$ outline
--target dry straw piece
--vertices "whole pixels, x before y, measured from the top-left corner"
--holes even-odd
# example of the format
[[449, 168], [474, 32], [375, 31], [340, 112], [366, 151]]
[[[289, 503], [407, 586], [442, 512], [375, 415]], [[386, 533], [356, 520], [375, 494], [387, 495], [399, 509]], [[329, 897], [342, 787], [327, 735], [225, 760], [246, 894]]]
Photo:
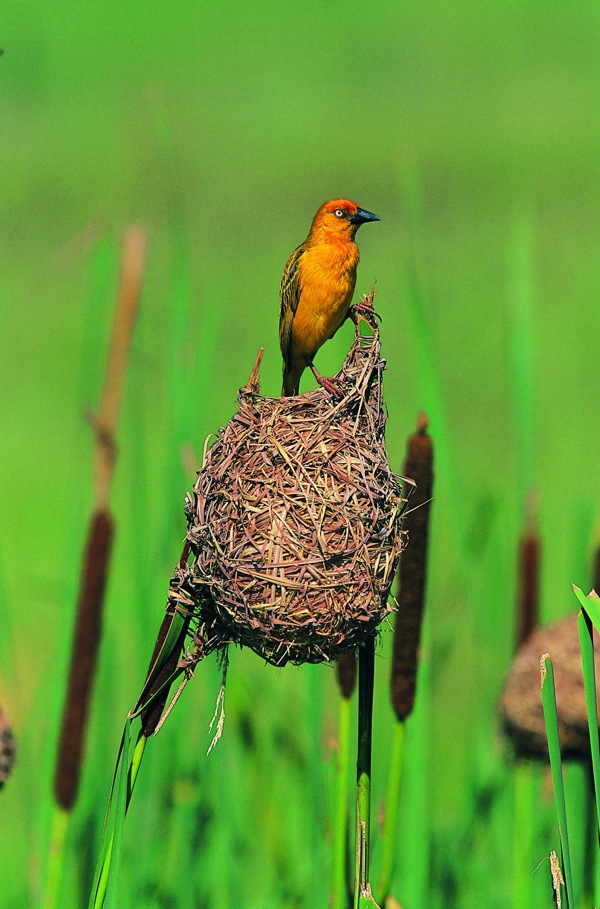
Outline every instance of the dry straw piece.
[[[207, 452], [192, 494], [187, 496], [186, 511], [188, 526], [186, 549], [170, 586], [169, 606], [194, 611], [195, 641], [185, 659], [193, 665], [211, 650], [233, 642], [249, 647], [272, 664], [315, 662], [334, 658], [365, 641], [391, 609], [387, 600], [404, 540], [400, 521], [413, 484], [395, 475], [388, 465], [384, 434], [386, 418], [381, 385], [383, 368], [378, 329], [370, 316], [371, 333], [367, 338], [360, 333], [361, 316], [352, 347], [336, 380], [339, 396], [321, 388], [295, 397], [268, 398], [260, 395], [258, 375], [261, 351], [247, 385], [239, 391], [238, 410]], [[369, 294], [362, 306], [373, 300]]]

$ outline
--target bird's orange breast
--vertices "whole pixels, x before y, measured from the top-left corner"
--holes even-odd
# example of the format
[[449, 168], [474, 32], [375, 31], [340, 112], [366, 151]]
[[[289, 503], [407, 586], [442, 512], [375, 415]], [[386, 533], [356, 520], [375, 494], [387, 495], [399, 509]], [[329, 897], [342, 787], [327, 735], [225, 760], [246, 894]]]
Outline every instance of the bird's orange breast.
[[354, 242], [334, 243], [329, 242], [308, 247], [302, 256], [300, 281], [301, 287], [297, 310], [294, 317], [292, 333], [294, 346], [302, 352], [313, 353], [327, 340], [332, 337], [345, 319], [352, 300], [356, 281], [356, 270], [359, 258], [358, 248]]

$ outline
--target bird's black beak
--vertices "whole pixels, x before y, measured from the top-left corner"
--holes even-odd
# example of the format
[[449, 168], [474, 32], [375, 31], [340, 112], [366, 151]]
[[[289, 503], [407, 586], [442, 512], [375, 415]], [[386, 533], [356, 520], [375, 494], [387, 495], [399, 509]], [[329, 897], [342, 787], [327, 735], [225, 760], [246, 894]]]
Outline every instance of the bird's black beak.
[[359, 225], [367, 222], [376, 221], [380, 221], [381, 219], [378, 215], [360, 208], [358, 208], [355, 214], [349, 217], [349, 222], [353, 224]]

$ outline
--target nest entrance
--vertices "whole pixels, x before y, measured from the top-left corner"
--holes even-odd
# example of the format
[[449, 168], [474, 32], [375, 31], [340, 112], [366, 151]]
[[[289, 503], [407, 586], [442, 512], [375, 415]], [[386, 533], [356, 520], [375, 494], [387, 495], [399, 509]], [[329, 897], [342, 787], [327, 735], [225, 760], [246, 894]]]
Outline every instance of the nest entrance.
[[209, 651], [232, 641], [249, 647], [273, 664], [317, 662], [335, 657], [363, 642], [389, 612], [388, 595], [403, 544], [401, 520], [411, 482], [392, 474], [386, 457], [384, 431], [386, 419], [381, 384], [383, 368], [378, 329], [372, 324], [373, 336], [363, 337], [358, 327], [352, 347], [337, 377], [339, 397], [322, 388], [294, 397], [271, 398], [260, 395], [258, 380], [259, 357], [248, 384], [240, 390], [238, 410], [207, 452], [192, 493], [187, 498], [187, 558], [180, 565], [171, 584], [170, 604], [193, 610], [197, 626], [190, 658], [194, 663]]

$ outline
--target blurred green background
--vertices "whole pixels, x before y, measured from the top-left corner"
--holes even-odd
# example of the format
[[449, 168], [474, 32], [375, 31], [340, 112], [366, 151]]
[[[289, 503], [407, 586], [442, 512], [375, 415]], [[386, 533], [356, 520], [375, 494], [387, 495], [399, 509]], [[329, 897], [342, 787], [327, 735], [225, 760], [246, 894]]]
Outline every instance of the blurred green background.
[[[183, 496], [194, 480], [182, 465], [181, 446], [192, 445], [199, 465], [204, 439], [228, 420], [260, 346], [264, 345], [263, 390], [279, 394], [278, 283], [287, 256], [304, 238], [315, 210], [327, 198], [347, 195], [383, 218], [357, 235], [361, 254], [357, 291], [367, 291], [375, 279], [385, 357], [389, 460], [398, 472], [419, 408], [427, 410], [437, 451], [427, 626], [418, 709], [408, 726], [401, 844], [393, 889], [404, 906], [504, 906], [513, 901], [514, 831], [510, 766], [495, 728], [494, 703], [513, 648], [516, 549], [527, 490], [538, 491], [543, 544], [542, 617], [547, 621], [575, 608], [569, 582], [589, 587], [589, 557], [598, 511], [597, 367], [600, 271], [600, 9], [596, 3], [346, 2], [262, 3], [47, 3], [5, 0], [0, 16], [0, 266], [1, 280], [0, 591], [2, 606], [0, 694], [21, 742], [18, 766], [0, 801], [0, 841], [14, 846], [0, 858], [1, 907], [37, 905], [48, 834], [51, 777], [83, 543], [91, 504], [91, 432], [82, 415], [97, 404], [116, 288], [121, 230], [136, 222], [149, 232], [147, 267], [122, 416], [113, 504], [118, 528], [82, 795], [72, 824], [64, 906], [84, 904], [122, 722], [141, 685], [184, 534]], [[325, 906], [327, 897], [336, 701], [335, 673], [328, 667], [272, 669], [245, 652], [232, 654], [224, 737], [207, 759], [207, 730], [221, 677], [213, 664], [201, 667], [156, 743], [128, 822], [123, 884], [123, 906]], [[383, 632], [377, 661], [375, 787], [383, 797], [391, 715], [387, 702], [390, 634]], [[318, 369], [329, 375], [339, 367], [352, 335], [347, 325], [318, 356]], [[530, 872], [556, 843], [551, 808], [546, 832], [524, 861]], [[545, 869], [532, 877], [538, 906], [550, 904]]]

